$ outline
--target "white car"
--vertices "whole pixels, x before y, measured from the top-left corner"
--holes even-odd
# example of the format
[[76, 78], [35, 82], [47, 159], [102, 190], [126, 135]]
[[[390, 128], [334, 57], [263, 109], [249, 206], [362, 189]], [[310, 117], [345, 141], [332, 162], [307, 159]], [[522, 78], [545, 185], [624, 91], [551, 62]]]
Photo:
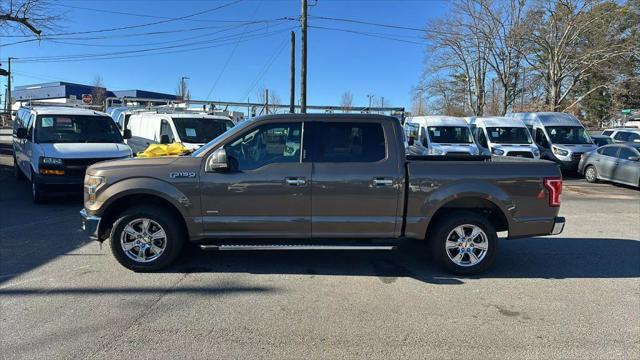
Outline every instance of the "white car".
[[627, 142], [640, 142], [640, 128], [613, 128], [611, 129], [605, 129], [602, 133], [602, 135], [608, 136], [612, 138], [614, 142], [618, 143]]
[[21, 107], [16, 114], [13, 133], [14, 173], [18, 179], [28, 178], [31, 182], [33, 200], [37, 203], [45, 201], [48, 193], [56, 191], [76, 191], [81, 192], [86, 168], [99, 161], [131, 157], [132, 151], [126, 144], [117, 126], [106, 113], [81, 108], [52, 106]]

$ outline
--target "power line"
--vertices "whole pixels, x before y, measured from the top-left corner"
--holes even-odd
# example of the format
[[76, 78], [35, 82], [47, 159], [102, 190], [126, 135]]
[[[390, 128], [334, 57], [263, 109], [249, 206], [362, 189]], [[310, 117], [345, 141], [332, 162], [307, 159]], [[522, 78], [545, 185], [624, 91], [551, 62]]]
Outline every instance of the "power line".
[[[62, 58], [56, 58], [50, 59], [46, 58], [38, 59], [28, 59], [24, 60], [16, 59], [15, 62], [20, 63], [44, 63], [67, 62], [92, 61], [114, 59], [136, 58], [143, 56], [149, 56], [166, 54], [181, 53], [214, 48], [230, 45], [234, 42], [227, 42], [224, 43], [185, 49], [172, 50], [138, 54], [122, 55], [97, 54], [92, 57]], [[250, 38], [245, 38], [243, 42], [259, 39], [290, 31], [296, 27], [291, 27], [286, 29], [278, 31], [261, 34]], [[132, 52], [125, 52], [126, 54], [130, 54]]]
[[388, 28], [398, 29], [403, 30], [418, 31], [423, 33], [427, 31], [426, 29], [422, 28], [416, 28], [403, 26], [386, 24], [376, 23], [359, 20], [352, 19], [336, 18], [330, 17], [310, 16], [310, 18], [323, 20], [327, 20], [352, 23], [360, 24], [369, 25]]
[[[49, 34], [49, 36], [75, 35], [82, 34], [100, 33], [118, 31], [151, 26], [182, 20], [212, 12], [236, 4], [244, 0], [235, 0], [228, 3], [212, 8], [187, 15], [179, 17], [166, 19], [154, 22], [147, 23], [113, 28], [95, 30], [89, 31], [73, 32], [53, 34]], [[13, 38], [30, 37], [33, 35], [6, 35], [0, 37]]]
[[[240, 38], [239, 38], [226, 60], [221, 71], [219, 73], [217, 77], [209, 91], [204, 99], [209, 99], [209, 97], [216, 87], [218, 83], [221, 78], [234, 55], [240, 42]], [[261, 0], [256, 7], [251, 17], [254, 18], [257, 12], [262, 4]], [[243, 30], [242, 35], [244, 35], [249, 27], [245, 26]]]
[[314, 28], [318, 29], [327, 30], [337, 31], [350, 33], [367, 36], [371, 37], [408, 43], [420, 45], [425, 45], [425, 43], [423, 42], [414, 41], [402, 39], [384, 35], [377, 33], [371, 33], [353, 30], [347, 29], [335, 28], [309, 25], [310, 28]]
[[280, 55], [286, 46], [288, 38], [285, 38], [282, 43], [278, 50], [272, 54], [256, 77], [252, 84], [247, 91], [243, 99], [248, 97], [255, 87], [269, 70], [275, 61]]

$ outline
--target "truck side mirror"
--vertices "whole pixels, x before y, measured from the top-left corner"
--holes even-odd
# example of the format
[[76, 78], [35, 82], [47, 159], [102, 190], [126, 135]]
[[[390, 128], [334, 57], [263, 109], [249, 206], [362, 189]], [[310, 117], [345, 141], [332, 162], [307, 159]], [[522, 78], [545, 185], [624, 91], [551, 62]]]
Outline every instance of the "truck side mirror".
[[163, 134], [162, 136], [161, 134], [160, 143], [163, 144], [170, 144], [170, 139], [168, 135], [167, 134]]
[[132, 136], [131, 130], [129, 129], [125, 129], [123, 132], [123, 138], [126, 139], [130, 139]]
[[408, 144], [409, 146], [413, 146], [415, 142], [415, 137], [413, 136], [409, 136], [408, 140]]
[[223, 148], [219, 148], [210, 155], [206, 163], [205, 170], [207, 172], [224, 172], [229, 170], [229, 165], [226, 150]]
[[16, 137], [19, 139], [27, 139], [28, 137], [28, 132], [26, 128], [18, 128], [16, 131]]

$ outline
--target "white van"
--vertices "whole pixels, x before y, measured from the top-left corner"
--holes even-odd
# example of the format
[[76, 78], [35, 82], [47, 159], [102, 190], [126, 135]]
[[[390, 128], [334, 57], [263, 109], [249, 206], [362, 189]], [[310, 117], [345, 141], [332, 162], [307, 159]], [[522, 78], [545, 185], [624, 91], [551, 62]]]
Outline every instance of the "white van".
[[195, 150], [202, 146], [234, 126], [233, 122], [227, 117], [194, 112], [172, 113], [141, 112], [143, 113], [133, 113], [130, 117], [126, 128], [131, 131], [131, 137], [128, 142], [134, 152], [144, 151], [149, 145], [158, 143], [167, 144], [175, 142], [182, 143], [185, 147]]
[[510, 118], [522, 120], [529, 129], [533, 137], [541, 152], [541, 158], [554, 161], [559, 164], [562, 170], [573, 172], [577, 171], [578, 164], [582, 154], [598, 149], [595, 145], [580, 121], [570, 114], [555, 112], [538, 112], [536, 113], [513, 113], [506, 115]]
[[520, 119], [501, 117], [474, 117], [464, 119], [468, 122], [477, 143], [481, 151], [486, 150], [487, 153], [498, 156], [508, 156], [540, 159], [540, 152], [538, 148], [534, 143], [531, 135], [525, 124]]
[[14, 123], [13, 144], [14, 175], [19, 179], [27, 178], [31, 181], [33, 201], [37, 203], [46, 200], [47, 194], [54, 191], [76, 191], [81, 192], [86, 168], [99, 161], [129, 157], [133, 154], [126, 144], [117, 126], [108, 114], [82, 108], [55, 106], [36, 106], [34, 107], [21, 107], [17, 112]]
[[416, 117], [409, 117], [405, 123], [405, 133], [409, 140], [409, 144], [408, 153], [415, 155], [479, 155], [480, 152], [475, 142], [468, 125], [463, 118], [444, 116], [418, 116]]

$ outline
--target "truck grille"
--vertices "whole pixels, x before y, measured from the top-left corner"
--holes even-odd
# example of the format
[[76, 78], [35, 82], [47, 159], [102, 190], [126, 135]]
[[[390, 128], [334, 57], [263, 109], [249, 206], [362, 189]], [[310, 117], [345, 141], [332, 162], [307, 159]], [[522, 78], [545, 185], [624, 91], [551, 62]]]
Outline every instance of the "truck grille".
[[91, 165], [98, 162], [103, 161], [116, 159], [118, 158], [89, 158], [87, 159], [64, 159], [64, 165], [65, 175], [70, 176], [77, 176], [84, 177], [86, 169]]
[[517, 157], [528, 158], [532, 158], [534, 157], [532, 153], [528, 151], [512, 151], [507, 153], [507, 156]]
[[573, 160], [580, 160], [583, 153], [572, 153], [571, 158]]

